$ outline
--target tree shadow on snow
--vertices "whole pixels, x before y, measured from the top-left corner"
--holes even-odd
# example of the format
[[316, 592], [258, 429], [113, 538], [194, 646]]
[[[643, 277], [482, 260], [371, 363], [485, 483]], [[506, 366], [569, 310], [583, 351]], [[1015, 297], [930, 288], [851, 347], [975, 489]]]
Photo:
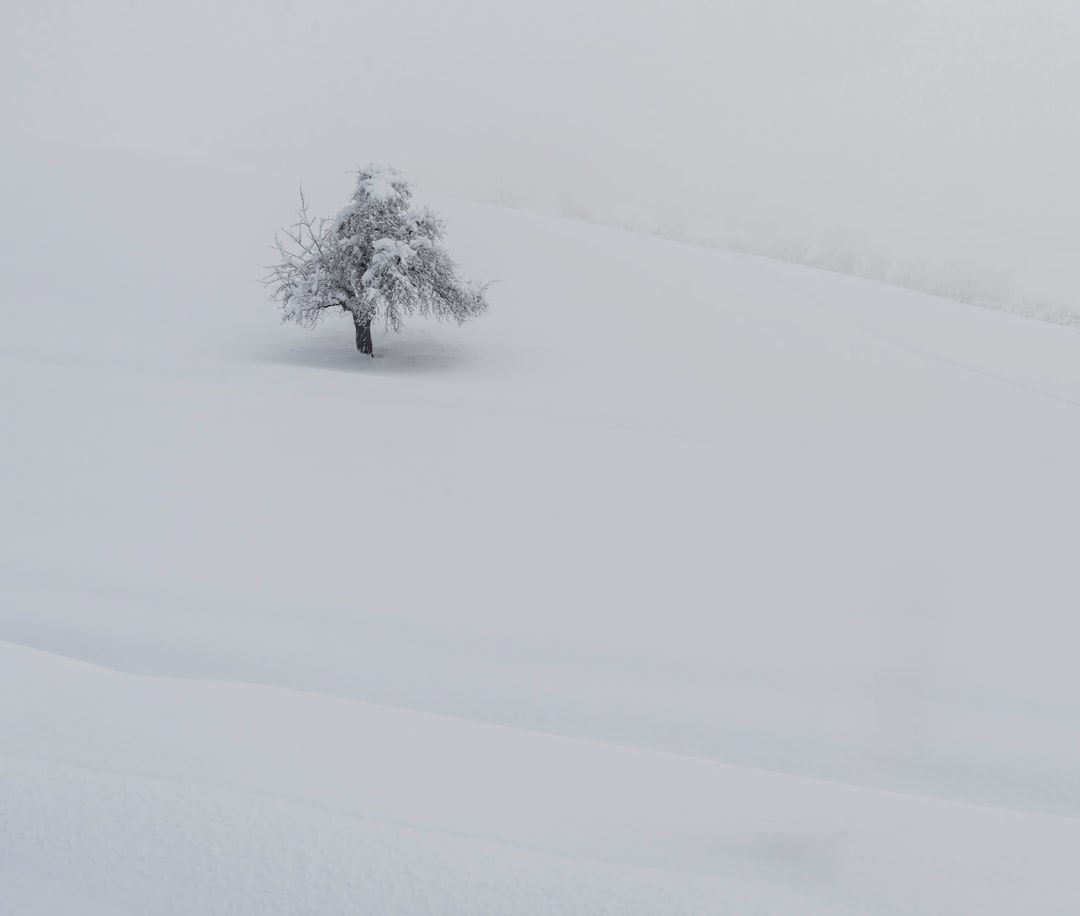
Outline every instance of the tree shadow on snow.
[[425, 375], [456, 371], [470, 361], [468, 352], [459, 342], [440, 339], [437, 329], [430, 334], [414, 330], [400, 334], [382, 334], [375, 338], [375, 352], [373, 357], [359, 353], [350, 335], [307, 332], [287, 346], [266, 349], [253, 355], [256, 360], [273, 364], [356, 373]]

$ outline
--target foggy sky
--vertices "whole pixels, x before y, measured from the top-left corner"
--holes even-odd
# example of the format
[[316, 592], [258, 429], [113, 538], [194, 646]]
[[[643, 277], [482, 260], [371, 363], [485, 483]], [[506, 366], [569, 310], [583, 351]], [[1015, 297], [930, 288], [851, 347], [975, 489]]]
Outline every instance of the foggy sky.
[[1052, 297], [1079, 310], [1080, 180], [1080, 5], [1070, 0], [664, 0], [335, 2], [134, 2], [88, 0], [7, 5], [0, 64], [5, 170], [35, 166], [31, 184], [55, 173], [113, 211], [112, 216], [181, 245], [178, 227], [203, 219], [218, 244], [232, 223], [247, 243], [271, 221], [287, 221], [299, 179], [332, 204], [342, 202], [342, 173], [368, 161], [391, 161], [430, 190], [518, 205], [556, 208], [722, 242], [731, 239], [838, 247], [1012, 282], [1023, 295]]

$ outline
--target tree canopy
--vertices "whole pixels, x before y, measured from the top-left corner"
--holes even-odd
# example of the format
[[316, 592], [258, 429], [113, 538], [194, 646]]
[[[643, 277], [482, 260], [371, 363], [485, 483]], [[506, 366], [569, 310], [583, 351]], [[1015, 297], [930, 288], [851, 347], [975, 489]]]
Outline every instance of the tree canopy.
[[272, 298], [281, 304], [284, 319], [312, 327], [329, 308], [351, 313], [356, 327], [357, 348], [371, 354], [371, 323], [380, 319], [388, 330], [401, 331], [406, 318], [413, 314], [461, 323], [486, 311], [485, 286], [463, 281], [443, 245], [444, 224], [429, 208], [413, 206], [411, 186], [395, 168], [370, 165], [360, 170], [351, 200], [335, 217], [314, 222], [302, 192], [298, 220], [275, 239], [280, 259], [266, 280]]

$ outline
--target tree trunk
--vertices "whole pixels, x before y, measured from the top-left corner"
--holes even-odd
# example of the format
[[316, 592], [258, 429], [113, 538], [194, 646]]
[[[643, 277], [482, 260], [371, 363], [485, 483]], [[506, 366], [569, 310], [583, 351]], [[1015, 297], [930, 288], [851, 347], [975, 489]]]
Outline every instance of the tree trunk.
[[371, 316], [362, 316], [354, 314], [354, 321], [356, 333], [356, 347], [361, 353], [373, 356], [373, 349], [371, 329]]

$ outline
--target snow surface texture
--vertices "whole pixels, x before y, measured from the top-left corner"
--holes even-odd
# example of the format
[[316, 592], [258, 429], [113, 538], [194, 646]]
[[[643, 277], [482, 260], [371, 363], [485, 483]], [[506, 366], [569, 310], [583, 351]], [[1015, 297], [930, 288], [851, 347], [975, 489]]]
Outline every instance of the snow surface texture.
[[82, 916], [354, 914], [1027, 914], [1080, 912], [1080, 672], [1075, 665], [1080, 436], [1080, 334], [824, 272], [518, 212], [441, 200], [450, 248], [469, 274], [496, 278], [491, 315], [469, 327], [413, 325], [361, 360], [347, 322], [329, 321], [313, 332], [278, 324], [256, 285], [237, 302], [195, 293], [168, 258], [133, 257], [134, 240], [91, 237], [51, 272], [25, 257], [5, 265], [23, 300], [0, 343], [0, 511], [0, 913]]

